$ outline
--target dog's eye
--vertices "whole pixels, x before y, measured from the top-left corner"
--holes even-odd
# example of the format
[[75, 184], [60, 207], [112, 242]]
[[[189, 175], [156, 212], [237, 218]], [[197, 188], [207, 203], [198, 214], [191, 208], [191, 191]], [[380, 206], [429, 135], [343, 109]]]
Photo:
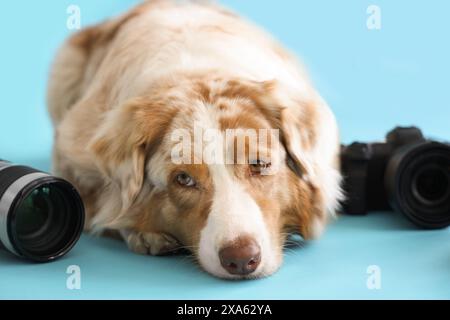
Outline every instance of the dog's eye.
[[266, 174], [268, 169], [271, 167], [271, 163], [270, 162], [266, 162], [258, 159], [258, 160], [250, 162], [250, 171], [252, 176], [262, 175]]
[[178, 184], [185, 187], [193, 187], [196, 185], [196, 181], [189, 175], [186, 173], [181, 173], [177, 175], [175, 179]]

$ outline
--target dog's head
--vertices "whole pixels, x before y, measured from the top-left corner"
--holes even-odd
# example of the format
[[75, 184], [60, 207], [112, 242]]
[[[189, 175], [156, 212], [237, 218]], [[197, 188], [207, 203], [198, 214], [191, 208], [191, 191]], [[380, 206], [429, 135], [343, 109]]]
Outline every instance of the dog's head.
[[255, 278], [273, 274], [281, 264], [284, 243], [289, 232], [297, 231], [306, 239], [317, 236], [325, 224], [327, 214], [335, 210], [339, 193], [338, 152], [338, 138], [334, 119], [326, 105], [313, 93], [303, 101], [274, 82], [256, 82], [243, 80], [203, 79], [199, 77], [173, 83], [166, 83], [121, 107], [112, 110], [90, 146], [101, 169], [114, 181], [121, 200], [113, 220], [95, 222], [111, 228], [132, 228], [144, 232], [160, 232], [172, 235], [185, 247], [190, 249], [204, 269], [215, 276], [226, 278]]

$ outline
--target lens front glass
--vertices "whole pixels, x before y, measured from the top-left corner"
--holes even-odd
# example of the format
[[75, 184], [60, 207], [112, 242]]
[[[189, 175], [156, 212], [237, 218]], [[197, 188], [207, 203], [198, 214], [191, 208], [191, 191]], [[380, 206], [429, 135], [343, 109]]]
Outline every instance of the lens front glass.
[[429, 165], [422, 169], [417, 173], [413, 182], [414, 193], [417, 198], [421, 201], [430, 203], [430, 205], [438, 204], [445, 200], [450, 193], [449, 173], [445, 171], [445, 167], [440, 167], [433, 165]]
[[16, 229], [20, 238], [30, 238], [43, 231], [48, 223], [50, 222], [53, 215], [54, 208], [50, 193], [50, 186], [42, 186], [32, 191], [21, 203], [16, 210]]

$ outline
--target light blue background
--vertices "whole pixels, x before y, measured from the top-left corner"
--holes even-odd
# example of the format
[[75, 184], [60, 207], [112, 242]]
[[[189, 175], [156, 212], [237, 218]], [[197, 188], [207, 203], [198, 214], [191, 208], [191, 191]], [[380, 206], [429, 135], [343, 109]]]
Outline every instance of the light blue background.
[[[43, 265], [27, 264], [0, 251], [0, 298], [224, 298], [228, 299], [271, 298], [450, 298], [450, 230], [424, 232], [416, 229], [396, 214], [379, 213], [364, 217], [343, 217], [331, 226], [323, 239], [287, 253], [284, 265], [278, 273], [267, 279], [248, 282], [230, 282], [218, 280], [203, 273], [186, 257], [155, 258], [138, 256], [128, 252], [123, 244], [110, 240], [85, 237], [68, 256], [55, 263]], [[449, 2], [445, 0], [395, 1], [332, 0], [296, 1], [227, 0], [222, 2], [265, 27], [303, 59], [317, 87], [336, 113], [341, 129], [343, 141], [381, 139], [387, 131], [396, 125], [418, 125], [431, 137], [450, 140], [450, 47]], [[46, 170], [50, 167], [52, 131], [45, 107], [45, 92], [49, 65], [58, 46], [71, 32], [66, 27], [66, 8], [71, 4], [79, 5], [82, 12], [82, 24], [86, 25], [120, 13], [138, 1], [112, 0], [47, 1], [5, 1], [0, 6], [0, 93], [0, 157]], [[78, 264], [82, 269], [82, 291], [69, 291], [65, 287], [67, 265]], [[379, 5], [382, 11], [382, 30], [370, 32], [366, 27], [366, 9], [371, 4]], [[382, 267], [382, 290], [372, 291], [366, 288], [366, 267], [373, 264]]]

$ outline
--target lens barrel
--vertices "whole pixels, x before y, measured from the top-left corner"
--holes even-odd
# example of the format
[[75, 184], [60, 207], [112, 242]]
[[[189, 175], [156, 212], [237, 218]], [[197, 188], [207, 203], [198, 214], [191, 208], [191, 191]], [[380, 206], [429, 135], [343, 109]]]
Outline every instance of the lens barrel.
[[66, 180], [52, 176], [29, 167], [17, 165], [0, 160], [0, 243], [9, 251], [19, 256], [38, 262], [45, 262], [54, 260], [64, 255], [71, 250], [80, 237], [84, 223], [84, 207], [80, 196], [76, 189]]
[[414, 223], [421, 227], [429, 229], [435, 229], [444, 228], [450, 226], [450, 146], [442, 143], [430, 141], [407, 145], [397, 150], [389, 161], [385, 174], [385, 187], [391, 206], [403, 214]]

